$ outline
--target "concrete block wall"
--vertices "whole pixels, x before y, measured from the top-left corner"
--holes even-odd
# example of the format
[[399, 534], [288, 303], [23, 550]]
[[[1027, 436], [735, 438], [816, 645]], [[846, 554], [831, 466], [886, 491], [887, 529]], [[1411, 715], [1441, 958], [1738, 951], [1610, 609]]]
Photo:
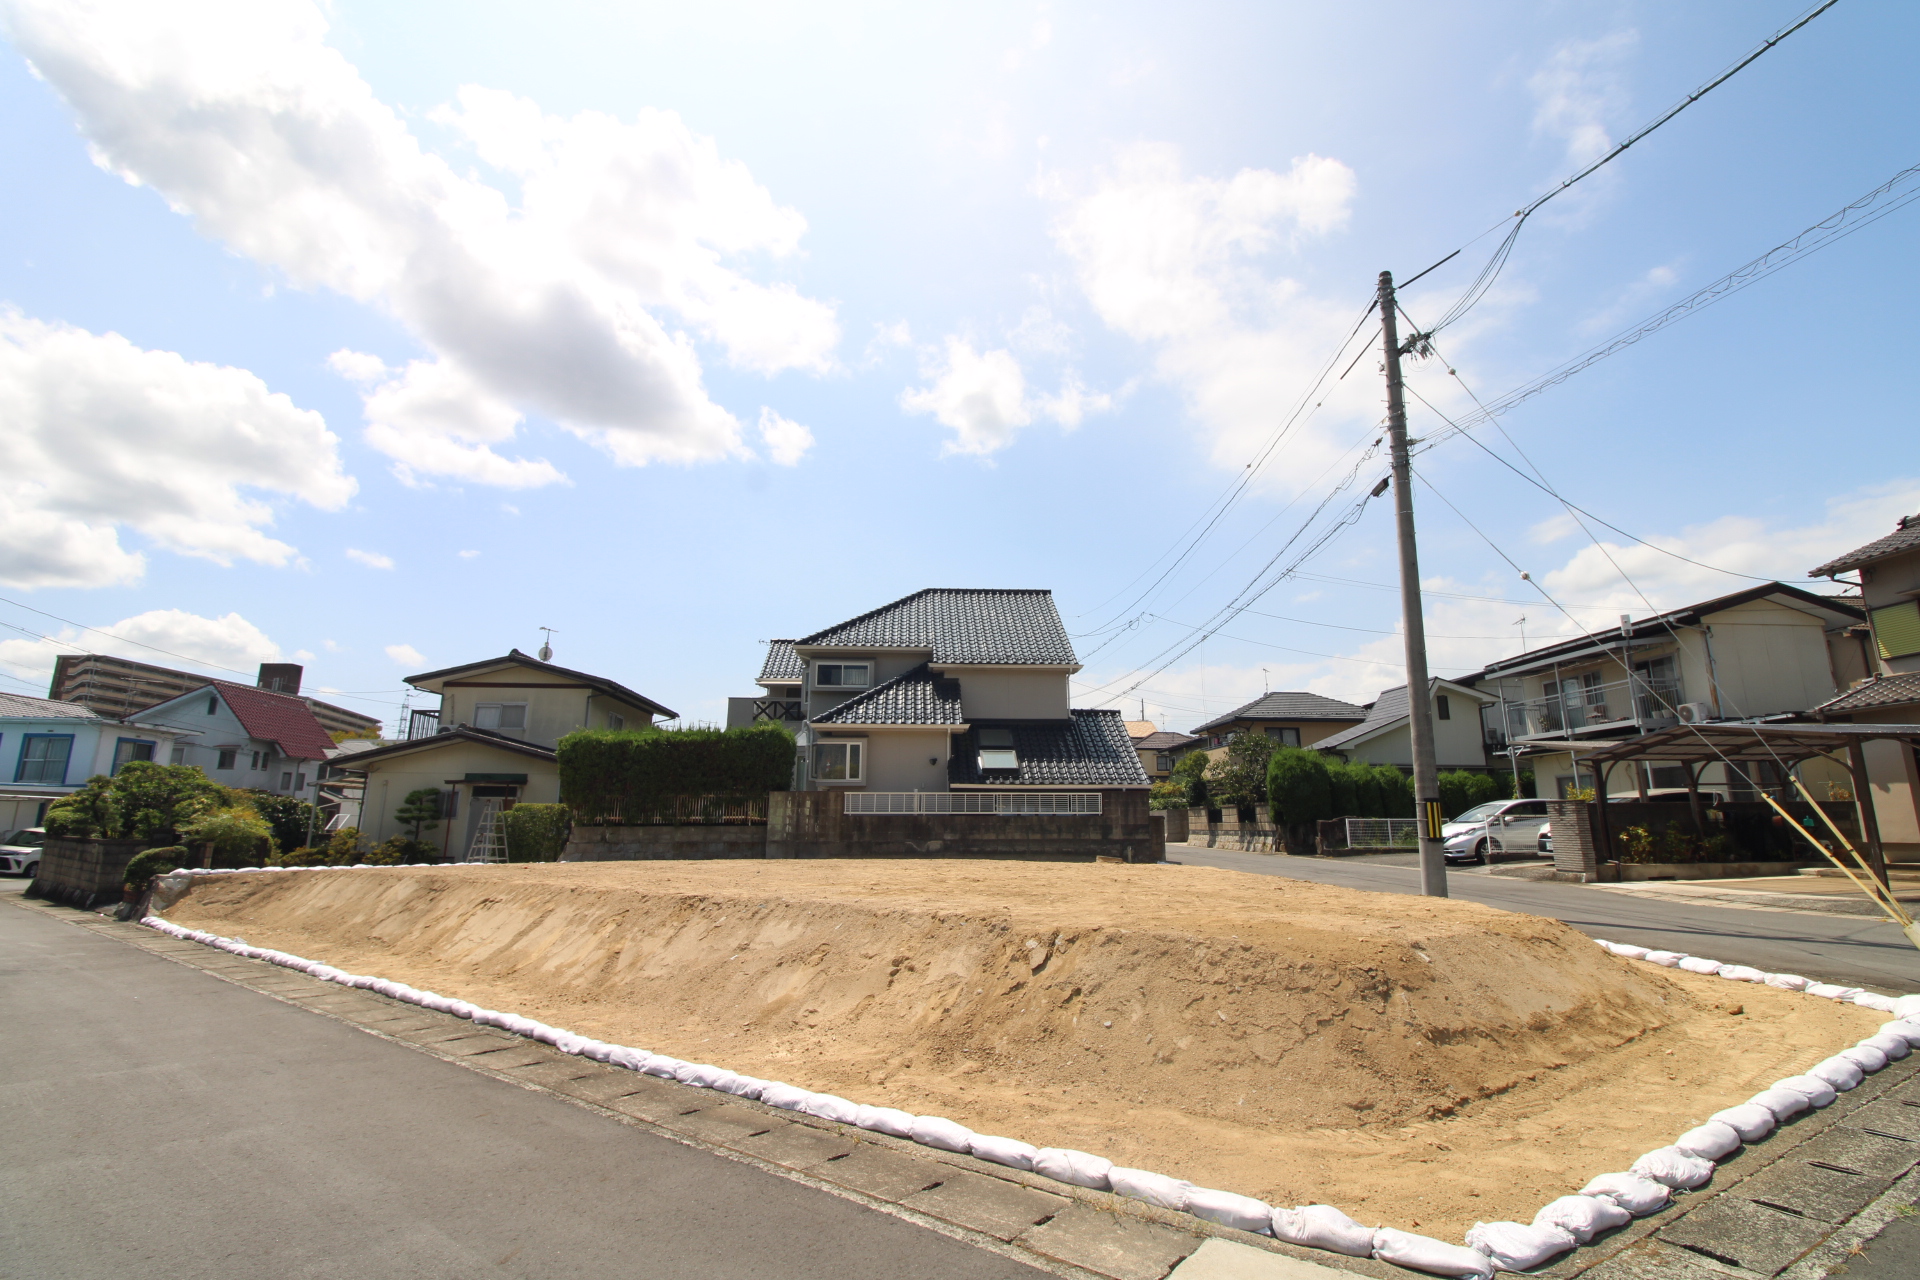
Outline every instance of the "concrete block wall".
[[90, 907], [104, 901], [117, 901], [122, 895], [125, 869], [134, 856], [151, 845], [147, 842], [134, 840], [83, 840], [49, 838], [43, 848], [38, 872], [28, 891], [30, 895], [82, 907]]
[[760, 858], [766, 857], [767, 829], [764, 825], [714, 825], [574, 826], [559, 860], [565, 862], [629, 860]]
[[769, 797], [767, 857], [972, 857], [1054, 861], [1091, 861], [1104, 856], [1132, 862], [1162, 862], [1165, 852], [1150, 811], [1145, 791], [1103, 791], [1101, 815], [894, 814], [847, 814], [838, 791], [776, 792]]

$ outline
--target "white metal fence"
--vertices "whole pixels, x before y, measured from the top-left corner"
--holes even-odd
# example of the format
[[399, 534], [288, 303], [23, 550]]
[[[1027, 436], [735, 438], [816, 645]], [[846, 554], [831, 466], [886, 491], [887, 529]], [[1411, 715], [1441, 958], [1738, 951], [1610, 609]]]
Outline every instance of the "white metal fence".
[[1345, 822], [1347, 847], [1378, 848], [1400, 846], [1417, 847], [1419, 822], [1415, 819], [1346, 818]]
[[1015, 815], [1096, 815], [1102, 812], [1102, 798], [1099, 792], [924, 792], [888, 793], [848, 791], [844, 793], [844, 812], [850, 814], [922, 814], [945, 813]]

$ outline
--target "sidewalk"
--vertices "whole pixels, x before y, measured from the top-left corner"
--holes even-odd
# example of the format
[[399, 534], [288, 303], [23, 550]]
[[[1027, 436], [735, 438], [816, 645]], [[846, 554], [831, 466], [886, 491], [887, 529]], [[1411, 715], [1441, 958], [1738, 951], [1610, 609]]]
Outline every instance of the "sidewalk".
[[[1886, 913], [1849, 879], [1837, 874], [1831, 877], [1806, 875], [1718, 880], [1593, 883], [1583, 887], [1646, 898], [1682, 902], [1704, 902], [1753, 908], [1844, 915], [1884, 919]], [[1891, 883], [1896, 900], [1920, 909], [1920, 877], [1896, 874]]]

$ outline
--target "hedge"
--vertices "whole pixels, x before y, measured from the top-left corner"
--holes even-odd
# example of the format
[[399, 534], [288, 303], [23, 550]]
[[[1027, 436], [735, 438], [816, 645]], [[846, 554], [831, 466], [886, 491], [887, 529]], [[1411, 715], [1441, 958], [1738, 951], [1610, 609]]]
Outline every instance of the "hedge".
[[502, 814], [509, 862], [556, 862], [566, 843], [570, 824], [570, 815], [566, 806], [559, 804], [520, 804]]
[[1273, 821], [1280, 825], [1295, 826], [1337, 816], [1329, 762], [1321, 753], [1300, 747], [1281, 747], [1273, 751], [1268, 762], [1265, 785]]
[[562, 802], [572, 810], [576, 821], [589, 824], [670, 820], [683, 807], [679, 802], [700, 798], [732, 802], [763, 801], [769, 792], [790, 787], [796, 752], [794, 736], [777, 723], [765, 722], [744, 729], [620, 730], [581, 730], [562, 738], [557, 747]]

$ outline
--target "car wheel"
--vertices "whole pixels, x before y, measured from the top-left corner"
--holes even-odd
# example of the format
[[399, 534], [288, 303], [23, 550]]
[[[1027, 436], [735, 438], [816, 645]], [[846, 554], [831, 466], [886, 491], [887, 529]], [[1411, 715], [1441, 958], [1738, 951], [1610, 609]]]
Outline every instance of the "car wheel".
[[1490, 842], [1483, 838], [1474, 846], [1474, 861], [1483, 864], [1487, 863], [1489, 854]]

